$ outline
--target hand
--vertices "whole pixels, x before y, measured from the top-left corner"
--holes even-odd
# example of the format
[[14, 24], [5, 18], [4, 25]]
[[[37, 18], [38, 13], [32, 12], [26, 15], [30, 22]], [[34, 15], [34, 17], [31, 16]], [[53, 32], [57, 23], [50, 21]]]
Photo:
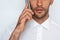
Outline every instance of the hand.
[[27, 3], [20, 17], [19, 18], [17, 26], [20, 31], [20, 32], [24, 32], [23, 31], [26, 27], [27, 23], [32, 19], [32, 15], [34, 15], [34, 14], [31, 9], [28, 9], [28, 5]]
[[31, 19], [32, 19], [32, 15], [34, 15], [34, 14], [31, 9], [28, 9], [28, 4], [26, 4], [24, 9], [20, 17], [19, 18], [18, 23], [15, 29], [10, 38], [10, 40], [18, 40], [20, 35], [24, 30], [26, 27], [26, 26]]

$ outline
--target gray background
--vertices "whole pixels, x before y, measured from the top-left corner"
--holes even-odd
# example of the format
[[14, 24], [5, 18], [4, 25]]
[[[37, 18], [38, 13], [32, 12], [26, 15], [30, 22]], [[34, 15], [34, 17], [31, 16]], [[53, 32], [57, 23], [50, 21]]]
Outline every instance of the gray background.
[[[11, 32], [14, 28], [15, 27], [18, 20], [18, 18], [20, 15], [23, 9], [24, 9], [24, 6], [25, 6], [25, 0], [0, 0], [0, 38], [2, 38], [3, 37], [3, 33], [6, 33], [7, 34], [7, 32]], [[60, 5], [59, 5], [60, 4], [60, 0], [54, 0], [54, 2], [53, 5], [50, 7], [50, 12], [49, 13], [50, 13], [51, 18], [58, 24], [60, 25], [60, 11], [59, 10], [60, 10]], [[9, 33], [9, 35], [7, 35], [8, 36], [11, 35], [11, 33]], [[6, 36], [6, 35], [5, 36]]]

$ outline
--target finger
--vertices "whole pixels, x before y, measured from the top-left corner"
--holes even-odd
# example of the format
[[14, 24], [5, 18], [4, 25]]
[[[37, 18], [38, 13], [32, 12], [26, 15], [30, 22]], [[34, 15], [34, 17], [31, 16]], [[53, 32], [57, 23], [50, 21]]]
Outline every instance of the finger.
[[21, 22], [21, 23], [25, 23], [29, 21], [30, 19], [30, 17], [28, 15], [22, 19]]
[[27, 23], [31, 20], [29, 16], [27, 14], [27, 18], [29, 19], [26, 19], [25, 23], [27, 26]]
[[26, 26], [29, 21], [30, 21], [29, 16], [24, 17], [21, 21], [21, 24]]
[[23, 13], [28, 12], [29, 12], [33, 15], [34, 15], [33, 11], [29, 9], [25, 9], [23, 12]]
[[30, 12], [33, 16], [34, 15], [33, 11], [30, 9], [25, 9], [22, 13], [20, 17], [26, 12]]
[[28, 4], [27, 2], [24, 9], [27, 9], [28, 8]]
[[28, 15], [30, 18], [31, 20], [32, 18], [32, 17], [31, 13], [27, 12], [25, 14], [20, 17], [20, 19], [21, 19]]
[[[19, 19], [22, 19], [26, 15], [26, 12], [29, 12], [29, 14], [34, 15], [34, 13], [32, 12], [32, 10], [29, 9], [25, 9], [22, 14], [20, 15]], [[24, 15], [25, 14], [25, 15]], [[23, 15], [24, 15], [24, 16]], [[22, 16], [23, 16], [23, 17]]]
[[28, 15], [31, 21], [32, 17], [32, 15], [28, 13], [27, 14], [22, 16], [20, 19], [21, 20]]
[[28, 4], [26, 2], [25, 8], [23, 10], [22, 15], [24, 11], [24, 10], [28, 8]]
[[[27, 14], [27, 12], [29, 12], [29, 14], [34, 15], [34, 13], [30, 9], [25, 9], [20, 17], [20, 19], [22, 16], [24, 17]], [[23, 15], [24, 15], [24, 16]]]

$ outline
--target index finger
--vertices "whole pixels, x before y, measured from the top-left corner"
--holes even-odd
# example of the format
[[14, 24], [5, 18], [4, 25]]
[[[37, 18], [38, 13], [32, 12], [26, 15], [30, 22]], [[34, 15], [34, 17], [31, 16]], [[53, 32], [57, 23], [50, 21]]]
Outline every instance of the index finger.
[[27, 2], [24, 9], [27, 9], [28, 8], [28, 4]]

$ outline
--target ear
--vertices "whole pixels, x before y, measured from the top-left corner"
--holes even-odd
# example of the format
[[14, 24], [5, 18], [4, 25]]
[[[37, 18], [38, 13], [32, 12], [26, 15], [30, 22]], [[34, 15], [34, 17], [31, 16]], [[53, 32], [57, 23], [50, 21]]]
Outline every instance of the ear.
[[52, 5], [54, 0], [50, 0], [50, 5]]

